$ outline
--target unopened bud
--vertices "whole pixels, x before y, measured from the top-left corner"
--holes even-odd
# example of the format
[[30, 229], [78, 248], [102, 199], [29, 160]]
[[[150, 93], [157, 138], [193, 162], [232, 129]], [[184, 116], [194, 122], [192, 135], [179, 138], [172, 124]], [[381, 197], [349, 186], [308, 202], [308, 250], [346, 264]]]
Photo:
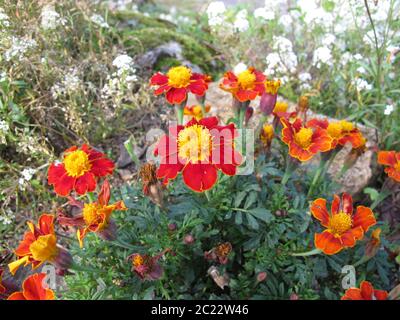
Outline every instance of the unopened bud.
[[187, 234], [184, 238], [184, 243], [190, 245], [190, 244], [194, 243], [195, 239], [194, 238], [191, 234]]
[[267, 273], [265, 272], [259, 272], [257, 275], [257, 282], [261, 282], [265, 281], [267, 277]]

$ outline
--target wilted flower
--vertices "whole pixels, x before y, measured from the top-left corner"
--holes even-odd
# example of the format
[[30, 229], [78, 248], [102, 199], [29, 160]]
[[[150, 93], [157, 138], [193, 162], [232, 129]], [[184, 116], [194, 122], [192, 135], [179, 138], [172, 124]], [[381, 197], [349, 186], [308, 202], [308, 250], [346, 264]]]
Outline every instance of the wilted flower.
[[361, 288], [353, 288], [347, 289], [344, 295], [342, 296], [341, 300], [387, 300], [388, 296], [388, 292], [383, 290], [378, 290], [374, 289], [371, 283], [367, 281], [362, 281], [360, 287]]
[[259, 71], [251, 67], [244, 71], [243, 71], [237, 75], [233, 72], [229, 71], [225, 74], [221, 84], [220, 83], [220, 88], [225, 91], [230, 92], [238, 101], [243, 102], [253, 100], [258, 96], [261, 96], [265, 91], [264, 80], [265, 82], [265, 75]]
[[379, 249], [381, 244], [380, 235], [382, 230], [380, 229], [382, 228], [376, 228], [376, 229], [372, 231], [371, 238], [367, 243], [365, 249], [365, 255], [370, 258], [376, 255], [376, 254]]
[[219, 287], [223, 290], [225, 286], [228, 286], [230, 281], [229, 277], [225, 271], [222, 275], [221, 275], [220, 271], [214, 266], [211, 266], [208, 270], [208, 272], [207, 272], [213, 280], [217, 285]]
[[208, 88], [208, 81], [209, 77], [203, 74], [195, 73], [189, 68], [184, 66], [170, 68], [166, 75], [159, 72], [152, 76], [150, 83], [151, 86], [158, 86], [154, 93], [156, 96], [165, 93], [166, 99], [170, 104], [180, 104], [187, 100], [187, 94], [190, 92], [198, 96], [203, 96]]
[[25, 279], [22, 285], [22, 291], [12, 293], [8, 298], [8, 300], [55, 300], [55, 293], [50, 289], [44, 287], [44, 281], [46, 277], [46, 273], [37, 273], [30, 276]]
[[163, 273], [163, 269], [158, 262], [158, 260], [171, 250], [167, 249], [162, 252], [156, 256], [152, 257], [146, 254], [134, 253], [127, 258], [132, 261], [132, 270], [138, 275], [140, 279], [145, 280], [157, 280], [162, 277]]
[[29, 231], [25, 235], [15, 252], [18, 258], [18, 260], [9, 264], [9, 271], [14, 275], [21, 265], [27, 266], [27, 265], [31, 264], [34, 270], [46, 262], [51, 262], [61, 269], [67, 269], [72, 263], [72, 258], [66, 250], [58, 246], [57, 245], [57, 238], [54, 229], [54, 215], [42, 214], [39, 219], [38, 224], [34, 225], [32, 222], [28, 222]]
[[222, 126], [218, 125], [218, 118], [214, 117], [210, 117], [199, 120], [193, 119], [184, 126], [175, 127], [170, 129], [170, 134], [162, 137], [155, 150], [155, 155], [161, 156], [161, 162], [157, 172], [157, 177], [163, 179], [164, 184], [168, 183], [170, 179], [175, 179], [182, 170], [183, 181], [189, 188], [197, 192], [202, 192], [211, 189], [217, 181], [218, 177], [217, 170], [221, 170], [224, 174], [232, 176], [236, 174], [236, 168], [241, 162], [241, 155], [234, 149], [234, 140], [237, 135], [236, 127], [232, 123], [227, 126]]
[[95, 202], [80, 204], [78, 202], [74, 202], [74, 204], [79, 205], [82, 210], [81, 214], [71, 218], [65, 216], [60, 214], [57, 220], [61, 225], [74, 226], [78, 227], [77, 235], [81, 249], [83, 246], [83, 240], [89, 232], [96, 232], [102, 239], [111, 241], [116, 239], [116, 227], [115, 223], [111, 218], [112, 213], [117, 210], [123, 211], [127, 209], [123, 201], [119, 201], [113, 204], [109, 204], [110, 196], [111, 196], [110, 187], [108, 180], [105, 180], [98, 196], [98, 200]]
[[319, 152], [325, 152], [330, 150], [332, 140], [326, 130], [319, 128], [314, 128], [307, 125], [303, 126], [302, 120], [298, 118], [292, 123], [284, 118], [280, 118], [283, 127], [282, 132], [282, 141], [289, 146], [289, 154], [293, 157], [301, 161], [309, 161], [313, 156]]
[[336, 194], [332, 203], [331, 214], [329, 214], [326, 206], [327, 200], [320, 198], [313, 202], [310, 209], [313, 216], [320, 221], [321, 225], [327, 229], [320, 233], [316, 233], [314, 241], [316, 248], [320, 249], [326, 254], [330, 255], [335, 254], [346, 248], [354, 247], [357, 240], [361, 240], [370, 227], [376, 224], [376, 220], [371, 209], [363, 206], [358, 206], [355, 213], [353, 213], [353, 201], [351, 195], [344, 192], [341, 199]]
[[224, 264], [228, 263], [229, 255], [232, 251], [232, 246], [230, 242], [224, 242], [226, 243], [222, 243], [208, 251], [204, 253], [204, 256], [207, 260], [219, 262], [220, 264]]
[[395, 181], [400, 182], [400, 152], [390, 151], [382, 151], [378, 152], [378, 163], [386, 166], [385, 171], [388, 175], [390, 177], [395, 180]]
[[114, 163], [110, 160], [102, 153], [97, 151], [85, 144], [83, 144], [81, 148], [74, 146], [66, 150], [64, 153], [63, 161], [60, 163], [55, 163], [51, 164], [48, 173], [48, 183], [54, 187], [56, 193], [61, 196], [67, 196], [73, 190], [82, 195], [95, 190], [97, 183], [97, 179], [112, 174], [114, 167]]
[[151, 199], [156, 205], [162, 206], [163, 202], [163, 195], [162, 186], [160, 182], [157, 178], [157, 172], [156, 174], [157, 169], [156, 165], [151, 163], [146, 163], [141, 167], [139, 171], [139, 175], [142, 181], [143, 187], [143, 193]]

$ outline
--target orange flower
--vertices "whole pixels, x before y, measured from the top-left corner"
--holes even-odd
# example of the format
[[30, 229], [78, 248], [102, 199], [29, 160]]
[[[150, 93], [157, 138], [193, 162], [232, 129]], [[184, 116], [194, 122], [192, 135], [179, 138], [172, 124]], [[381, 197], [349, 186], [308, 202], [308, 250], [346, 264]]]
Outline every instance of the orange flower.
[[315, 233], [315, 246], [326, 254], [330, 255], [335, 254], [346, 248], [354, 247], [357, 240], [361, 240], [370, 227], [376, 224], [374, 215], [371, 209], [363, 206], [358, 206], [355, 213], [353, 213], [353, 203], [351, 195], [343, 193], [341, 201], [339, 196], [335, 195], [332, 203], [331, 214], [328, 213], [326, 205], [327, 201], [321, 198], [314, 201], [311, 206], [311, 212], [314, 217], [321, 222], [321, 225], [328, 228], [321, 233]]
[[208, 88], [208, 82], [210, 81], [210, 77], [199, 73], [193, 73], [191, 69], [185, 66], [171, 67], [166, 75], [159, 72], [152, 76], [150, 83], [151, 86], [158, 86], [154, 93], [156, 95], [160, 95], [164, 93], [168, 102], [171, 104], [180, 104], [186, 100], [189, 91], [197, 96], [203, 96]]
[[22, 287], [23, 291], [17, 292], [12, 293], [8, 298], [8, 300], [55, 300], [55, 293], [51, 289], [47, 289], [42, 285], [46, 277], [46, 273], [38, 273], [30, 276], [24, 280]]
[[378, 163], [386, 166], [385, 171], [388, 175], [390, 177], [395, 180], [395, 181], [400, 182], [400, 152], [390, 151], [380, 151], [378, 154]]
[[[190, 116], [191, 117], [195, 117], [197, 121], [198, 120], [202, 119], [204, 116], [202, 112], [202, 109], [200, 105], [194, 105], [192, 106], [185, 106], [184, 111], [184, 115]], [[205, 108], [206, 113], [208, 113], [210, 111], [211, 107], [210, 105], [206, 105]]]
[[265, 75], [261, 72], [252, 67], [236, 75], [231, 71], [229, 71], [225, 74], [221, 84], [220, 83], [220, 88], [225, 91], [230, 92], [238, 101], [243, 102], [253, 100], [258, 96], [261, 96], [265, 91]]
[[113, 173], [114, 165], [112, 161], [105, 157], [105, 155], [93, 149], [85, 144], [83, 144], [81, 148], [74, 146], [68, 149], [64, 153], [63, 162], [55, 164], [51, 164], [48, 173], [48, 182], [50, 185], [54, 185], [55, 191], [59, 196], [67, 196], [73, 190], [82, 195], [87, 192], [91, 192], [95, 190], [97, 181], [97, 178], [106, 176]]
[[298, 118], [292, 123], [284, 118], [280, 118], [282, 125], [283, 123], [282, 136], [282, 141], [289, 146], [289, 154], [293, 157], [301, 161], [307, 161], [320, 151], [323, 152], [330, 150], [331, 143], [331, 139], [325, 129], [306, 126], [303, 127], [302, 120]]
[[54, 231], [54, 215], [42, 214], [39, 218], [38, 224], [34, 225], [31, 221], [27, 223], [30, 230], [24, 236], [18, 247], [14, 252], [18, 256], [18, 260], [9, 264], [10, 273], [14, 275], [21, 265], [26, 266], [30, 264], [34, 270], [46, 262], [51, 262], [61, 269], [67, 269], [72, 262], [72, 258], [66, 250], [57, 246], [57, 238]]
[[163, 180], [163, 184], [168, 184], [170, 179], [175, 179], [182, 170], [183, 181], [189, 188], [197, 192], [203, 192], [212, 188], [218, 180], [218, 170], [221, 170], [224, 174], [232, 176], [236, 174], [236, 170], [241, 161], [241, 156], [235, 149], [234, 144], [234, 140], [237, 134], [234, 124], [226, 126], [219, 126], [217, 117], [208, 117], [198, 121], [194, 118], [183, 126], [174, 127], [170, 129], [170, 134], [162, 137], [155, 150], [155, 155], [161, 156], [161, 163], [157, 171], [157, 177]]
[[331, 138], [332, 138], [331, 149], [335, 149], [338, 144], [343, 146], [348, 142], [352, 144], [353, 149], [361, 148], [365, 146], [366, 141], [359, 129], [354, 127], [352, 123], [345, 120], [336, 121], [330, 122], [326, 119], [311, 119], [307, 124], [308, 126], [313, 127], [318, 127], [326, 130]]
[[374, 289], [371, 283], [367, 281], [362, 281], [360, 287], [360, 289], [356, 288], [351, 288], [347, 289], [345, 293], [342, 297], [341, 300], [387, 300], [388, 298], [388, 292], [383, 290], [378, 290]]
[[94, 232], [101, 236], [104, 240], [115, 240], [116, 236], [116, 226], [111, 218], [111, 214], [116, 210], [127, 210], [127, 209], [123, 201], [118, 201], [117, 203], [109, 205], [110, 195], [110, 186], [108, 180], [105, 180], [99, 193], [97, 202], [81, 204], [75, 203], [82, 208], [82, 213], [72, 218], [67, 217], [60, 214], [57, 221], [62, 225], [74, 226], [78, 226], [77, 235], [81, 249], [83, 246], [83, 238], [90, 232]]

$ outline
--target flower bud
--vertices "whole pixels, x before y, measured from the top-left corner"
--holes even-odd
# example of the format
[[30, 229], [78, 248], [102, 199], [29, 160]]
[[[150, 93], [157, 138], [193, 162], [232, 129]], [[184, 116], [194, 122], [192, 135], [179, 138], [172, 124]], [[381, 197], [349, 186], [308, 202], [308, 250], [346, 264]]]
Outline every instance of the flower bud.
[[168, 230], [170, 231], [174, 231], [178, 228], [177, 227], [176, 223], [169, 223], [168, 226]]
[[184, 243], [188, 245], [192, 244], [192, 242], [193, 244], [195, 240], [194, 237], [190, 234], [186, 234], [188, 235], [185, 235], [184, 239]]
[[265, 272], [259, 272], [257, 275], [257, 282], [261, 282], [265, 281], [267, 277], [267, 273]]
[[295, 293], [292, 293], [290, 296], [290, 300], [299, 300], [299, 296]]
[[277, 100], [277, 96], [276, 94], [264, 93], [261, 97], [259, 106], [261, 111], [265, 116], [269, 116], [272, 112], [273, 111]]
[[245, 123], [246, 127], [249, 121], [253, 115], [254, 113], [254, 109], [252, 107], [248, 107], [246, 108], [245, 117]]

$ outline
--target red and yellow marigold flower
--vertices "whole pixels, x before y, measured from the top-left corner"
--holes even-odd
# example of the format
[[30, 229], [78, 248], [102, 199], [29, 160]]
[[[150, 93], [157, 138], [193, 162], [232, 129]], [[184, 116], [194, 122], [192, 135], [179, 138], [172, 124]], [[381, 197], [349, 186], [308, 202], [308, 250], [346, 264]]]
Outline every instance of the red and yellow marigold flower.
[[[184, 115], [185, 115], [196, 118], [196, 120], [199, 120], [203, 118], [204, 116], [202, 111], [202, 107], [199, 105], [194, 105], [192, 106], [185, 106], [184, 111]], [[205, 112], [207, 113], [210, 111], [211, 107], [210, 105], [205, 105]]]
[[157, 177], [163, 180], [164, 184], [168, 184], [170, 179], [175, 179], [180, 171], [182, 172], [183, 180], [186, 185], [191, 189], [197, 192], [202, 192], [211, 189], [217, 181], [219, 169], [225, 174], [232, 176], [236, 174], [236, 168], [241, 162], [241, 155], [234, 149], [234, 139], [237, 134], [234, 124], [230, 124], [226, 126], [219, 126], [217, 117], [208, 117], [198, 121], [194, 118], [184, 126], [178, 126], [170, 129], [170, 134], [162, 137], [155, 150], [155, 155], [161, 156], [161, 163], [157, 171]]
[[54, 187], [56, 193], [61, 196], [68, 196], [72, 190], [74, 190], [81, 195], [95, 190], [98, 178], [112, 174], [114, 167], [114, 163], [110, 160], [102, 153], [95, 150], [84, 143], [81, 148], [74, 146], [68, 149], [64, 152], [63, 161], [60, 163], [55, 163], [51, 164], [48, 173], [48, 183]]
[[301, 119], [297, 118], [293, 123], [284, 118], [281, 118], [281, 122], [283, 126], [282, 133], [282, 141], [289, 146], [289, 153], [292, 157], [302, 161], [309, 161], [313, 156], [319, 152], [325, 152], [331, 149], [331, 139], [326, 130], [320, 128], [310, 127], [306, 125], [304, 126]]
[[83, 240], [89, 232], [95, 232], [101, 237], [106, 240], [115, 240], [116, 236], [116, 226], [114, 222], [111, 218], [112, 213], [117, 210], [127, 210], [127, 209], [123, 201], [119, 201], [113, 204], [109, 204], [110, 196], [110, 186], [108, 180], [105, 180], [103, 184], [97, 200], [96, 202], [86, 203], [81, 205], [82, 213], [72, 218], [67, 217], [60, 214], [58, 217], [58, 221], [61, 225], [74, 226], [78, 226], [77, 235], [81, 247], [83, 247]]
[[398, 182], [400, 182], [400, 152], [390, 151], [380, 151], [378, 154], [378, 163], [386, 166], [385, 171], [388, 175], [391, 178]]
[[225, 91], [230, 92], [238, 101], [243, 102], [253, 100], [258, 96], [261, 96], [265, 91], [265, 81], [266, 77], [263, 73], [251, 67], [237, 75], [233, 72], [229, 71], [225, 74], [221, 84], [220, 83], [220, 88]]
[[165, 93], [166, 100], [171, 104], [180, 104], [186, 100], [189, 91], [197, 96], [203, 96], [208, 88], [209, 77], [203, 74], [195, 73], [189, 68], [184, 66], [170, 68], [166, 75], [159, 72], [152, 76], [150, 80], [150, 85], [159, 87], [154, 92], [155, 95], [160, 95]]
[[326, 254], [331, 255], [335, 254], [346, 248], [354, 247], [357, 240], [361, 240], [370, 227], [376, 224], [374, 215], [371, 209], [363, 206], [358, 206], [353, 214], [353, 203], [351, 195], [344, 192], [341, 199], [335, 194], [331, 209], [330, 215], [327, 209], [327, 200], [320, 198], [314, 201], [311, 206], [311, 212], [314, 217], [319, 220], [322, 226], [326, 228], [322, 233], [316, 233], [314, 241], [316, 247]]
[[387, 300], [388, 298], [388, 291], [374, 289], [371, 283], [367, 281], [362, 281], [360, 287], [361, 288], [351, 288], [347, 289], [345, 293], [342, 297], [341, 300]]
[[32, 275], [25, 279], [22, 285], [22, 291], [12, 293], [8, 298], [8, 300], [55, 300], [55, 293], [50, 289], [44, 287], [44, 281], [46, 277], [46, 273], [38, 273]]
[[32, 265], [32, 269], [36, 269], [44, 263], [49, 262], [54, 263], [59, 269], [66, 269], [72, 264], [72, 259], [69, 253], [64, 249], [58, 246], [57, 245], [57, 238], [54, 231], [54, 216], [49, 214], [42, 214], [39, 218], [38, 224], [34, 225], [32, 222], [28, 222], [29, 231], [25, 233], [24, 237], [15, 251], [18, 258], [18, 260], [9, 264], [9, 271], [14, 275], [21, 265], [26, 266], [30, 264]]
[[326, 119], [311, 119], [307, 124], [308, 126], [313, 127], [318, 127], [326, 130], [332, 139], [331, 148], [332, 149], [336, 148], [337, 144], [343, 146], [347, 143], [351, 143], [353, 149], [357, 149], [365, 146], [366, 140], [359, 129], [355, 127], [352, 123], [345, 120], [335, 121], [330, 122]]

